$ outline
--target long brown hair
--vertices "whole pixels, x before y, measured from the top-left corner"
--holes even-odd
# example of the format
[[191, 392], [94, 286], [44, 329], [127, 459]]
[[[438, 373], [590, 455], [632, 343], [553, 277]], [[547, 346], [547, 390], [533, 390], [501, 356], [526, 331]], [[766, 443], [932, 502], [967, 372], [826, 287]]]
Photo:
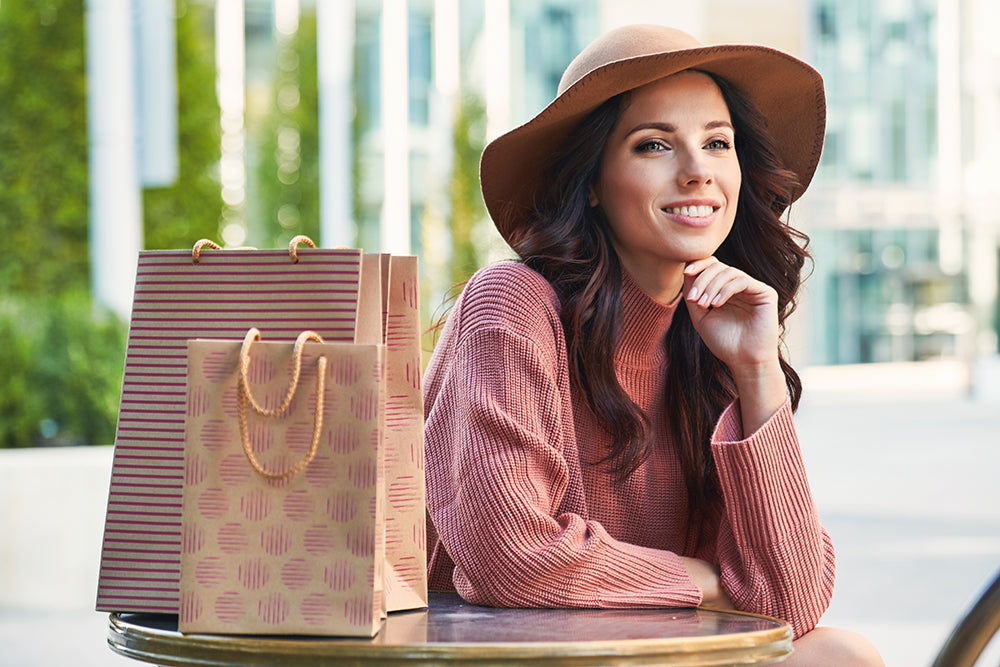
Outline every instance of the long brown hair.
[[[622, 267], [611, 241], [602, 211], [588, 205], [589, 188], [597, 179], [603, 149], [629, 93], [611, 98], [581, 121], [549, 161], [546, 183], [523, 230], [511, 243], [523, 263], [539, 272], [552, 284], [560, 300], [573, 380], [583, 391], [600, 424], [615, 436], [607, 462], [621, 483], [650, 456], [651, 439], [647, 437], [648, 420], [619, 384], [613, 360], [621, 328]], [[783, 168], [762, 115], [728, 82], [710, 74], [721, 90], [732, 118], [742, 176], [738, 208], [732, 231], [715, 254], [722, 262], [740, 269], [777, 290], [779, 324], [783, 334], [785, 321], [794, 309], [805, 261], [807, 237], [780, 221], [796, 184], [792, 173]], [[678, 308], [666, 339], [668, 363], [666, 386], [670, 426], [686, 479], [691, 513], [708, 518], [718, 496], [718, 484], [710, 444], [711, 433], [723, 409], [737, 396], [729, 369], [710, 352], [692, 326], [686, 308]], [[794, 410], [801, 395], [801, 381], [779, 350], [779, 357]]]

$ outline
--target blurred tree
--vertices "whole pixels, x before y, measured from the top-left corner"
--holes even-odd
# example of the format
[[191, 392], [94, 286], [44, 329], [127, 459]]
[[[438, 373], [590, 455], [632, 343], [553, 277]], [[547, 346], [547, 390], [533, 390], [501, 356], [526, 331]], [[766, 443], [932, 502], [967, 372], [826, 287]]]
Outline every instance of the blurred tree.
[[485, 105], [478, 95], [467, 93], [461, 96], [453, 126], [453, 164], [449, 190], [451, 215], [450, 224], [452, 238], [451, 277], [453, 284], [464, 283], [481, 264], [481, 254], [473, 237], [476, 226], [484, 219], [486, 212], [480, 189], [478, 174], [479, 160], [485, 145]]
[[[106, 313], [95, 313], [89, 297], [88, 155], [84, 0], [3, 0], [0, 11], [0, 234], [6, 251], [0, 263], [0, 367], [7, 380], [0, 385], [0, 447], [45, 444], [111, 444], [114, 435], [124, 352], [125, 326]], [[179, 95], [179, 180], [171, 187], [146, 191], [144, 198], [145, 235], [147, 248], [188, 247], [199, 237], [217, 235], [222, 206], [220, 188], [213, 176], [219, 157], [219, 110], [215, 95], [211, 3], [177, 1], [177, 40]]]
[[125, 328], [110, 315], [95, 316], [87, 295], [77, 290], [47, 299], [43, 307], [26, 298], [0, 298], [0, 364], [6, 377], [0, 388], [0, 448], [48, 445], [108, 444], [113, 442], [122, 377]]
[[0, 265], [0, 292], [47, 295], [70, 289], [86, 289], [89, 283], [88, 240], [88, 175], [84, 22], [84, 0], [4, 0], [0, 9], [0, 195], [0, 233], [6, 251]]
[[211, 238], [218, 241], [219, 225], [222, 209], [221, 189], [215, 173], [220, 156], [220, 112], [215, 89], [215, 69], [213, 45], [213, 11], [210, 4], [177, 0], [176, 46], [177, 50], [179, 172], [177, 181], [169, 187], [145, 189], [143, 193], [143, 204], [145, 247], [154, 249], [191, 247], [199, 238]]
[[314, 9], [303, 12], [295, 35], [279, 35], [277, 41], [277, 67], [274, 79], [274, 105], [263, 125], [263, 135], [260, 139], [262, 155], [256, 176], [263, 215], [263, 239], [256, 243], [263, 247], [285, 247], [294, 235], [304, 234], [320, 243], [319, 132], [317, 69], [316, 19]]

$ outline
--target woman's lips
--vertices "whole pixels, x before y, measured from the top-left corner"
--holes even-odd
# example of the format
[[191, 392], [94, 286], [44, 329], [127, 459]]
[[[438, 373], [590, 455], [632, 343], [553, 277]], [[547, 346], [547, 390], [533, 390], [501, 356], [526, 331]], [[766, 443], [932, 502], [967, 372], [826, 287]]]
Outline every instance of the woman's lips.
[[685, 225], [695, 227], [702, 227], [707, 226], [713, 222], [720, 207], [711, 205], [701, 204], [693, 204], [689, 205], [685, 205], [665, 207], [661, 210], [667, 215], [678, 222]]

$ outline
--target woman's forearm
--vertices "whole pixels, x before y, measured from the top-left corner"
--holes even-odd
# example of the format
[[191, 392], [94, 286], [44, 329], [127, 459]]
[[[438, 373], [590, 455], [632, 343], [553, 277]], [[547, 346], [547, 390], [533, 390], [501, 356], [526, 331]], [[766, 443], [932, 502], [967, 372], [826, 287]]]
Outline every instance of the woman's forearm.
[[733, 370], [739, 401], [744, 437], [749, 437], [768, 421], [784, 403], [787, 397], [784, 374], [776, 357], [773, 361], [760, 366]]

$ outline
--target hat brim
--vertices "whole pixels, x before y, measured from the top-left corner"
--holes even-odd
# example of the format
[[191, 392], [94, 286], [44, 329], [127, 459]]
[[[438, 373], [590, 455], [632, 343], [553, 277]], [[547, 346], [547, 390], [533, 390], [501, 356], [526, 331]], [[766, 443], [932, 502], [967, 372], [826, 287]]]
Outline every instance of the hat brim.
[[548, 158], [582, 119], [611, 97], [684, 70], [697, 69], [720, 76], [738, 89], [764, 116], [785, 167], [796, 174], [798, 186], [792, 197], [793, 202], [803, 193], [814, 175], [821, 154], [825, 130], [825, 97], [822, 76], [809, 65], [778, 50], [755, 45], [723, 45], [702, 47], [632, 57], [597, 67], [580, 78], [530, 121], [492, 141], [483, 152], [480, 167], [482, 191], [487, 208], [501, 235], [510, 243], [532, 206], [543, 178], [542, 171]]

